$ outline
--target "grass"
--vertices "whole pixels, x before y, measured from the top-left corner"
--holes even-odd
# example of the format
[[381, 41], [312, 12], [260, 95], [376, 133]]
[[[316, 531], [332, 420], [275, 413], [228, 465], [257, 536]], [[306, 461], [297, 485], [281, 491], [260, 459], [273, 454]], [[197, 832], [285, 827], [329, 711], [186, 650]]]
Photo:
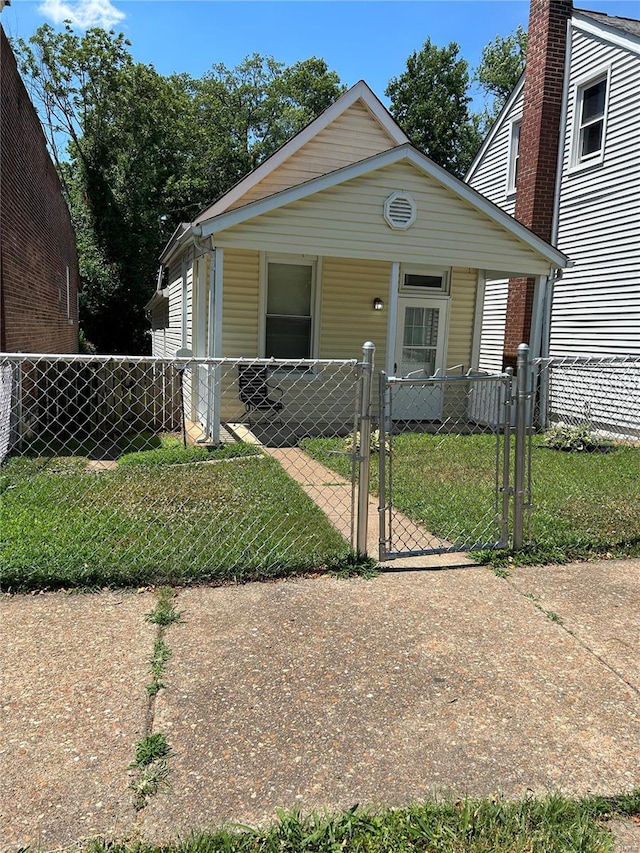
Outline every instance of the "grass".
[[147, 844], [142, 841], [128, 843], [97, 841], [87, 848], [87, 853], [199, 853], [352, 853], [471, 853], [613, 853], [613, 838], [605, 823], [612, 818], [640, 813], [640, 788], [631, 794], [607, 798], [594, 797], [575, 800], [552, 794], [540, 799], [529, 797], [514, 802], [499, 798], [430, 802], [397, 809], [361, 809], [356, 806], [340, 813], [314, 813], [304, 817], [299, 811], [278, 813], [278, 820], [267, 828], [231, 827], [210, 833], [195, 835], [162, 847]]
[[[33, 589], [90, 588], [239, 581], [304, 572], [346, 557], [350, 548], [302, 489], [282, 471], [278, 464], [247, 445], [237, 444], [213, 450], [178, 447], [173, 445], [134, 452], [129, 447], [114, 470], [90, 471], [85, 456], [74, 455], [87, 447], [73, 448], [68, 456], [11, 458], [3, 467], [0, 525], [2, 529], [2, 590], [19, 593]], [[197, 451], [201, 461], [194, 461], [192, 451]]]
[[[568, 453], [545, 448], [541, 437], [535, 437], [532, 455], [532, 543], [520, 552], [480, 551], [476, 555], [481, 561], [495, 564], [562, 562], [599, 556], [640, 555], [640, 447], [618, 445], [602, 453]], [[393, 502], [395, 507], [436, 535], [454, 542], [460, 547], [470, 547], [492, 521], [496, 451], [495, 437], [485, 435], [433, 435], [406, 433], [393, 437]], [[350, 462], [339, 439], [304, 439], [302, 448], [332, 469], [348, 477]], [[377, 453], [372, 462], [371, 491], [378, 492]]]
[[129, 767], [136, 772], [130, 783], [130, 787], [134, 795], [134, 807], [138, 812], [146, 806], [148, 798], [156, 794], [160, 788], [168, 784], [169, 768], [167, 759], [171, 756], [171, 749], [163, 733], [154, 733], [143, 737], [137, 745], [135, 758]]

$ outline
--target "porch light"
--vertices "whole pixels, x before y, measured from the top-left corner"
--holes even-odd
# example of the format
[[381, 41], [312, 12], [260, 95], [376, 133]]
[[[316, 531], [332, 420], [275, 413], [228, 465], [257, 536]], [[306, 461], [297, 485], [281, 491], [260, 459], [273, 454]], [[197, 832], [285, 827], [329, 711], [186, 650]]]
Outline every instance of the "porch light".
[[373, 307], [375, 311], [379, 311], [383, 310], [384, 306], [383, 300], [380, 298], [375, 298], [373, 301]]

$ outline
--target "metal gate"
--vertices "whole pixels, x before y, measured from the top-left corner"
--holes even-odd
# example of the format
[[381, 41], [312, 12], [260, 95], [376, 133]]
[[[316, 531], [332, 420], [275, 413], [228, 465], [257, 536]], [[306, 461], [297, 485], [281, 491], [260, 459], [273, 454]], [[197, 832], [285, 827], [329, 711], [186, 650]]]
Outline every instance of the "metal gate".
[[[504, 547], [508, 546], [509, 522], [513, 379], [510, 373], [397, 378], [381, 373], [379, 390], [379, 475], [380, 515], [379, 560], [389, 560], [398, 557]], [[441, 399], [439, 420], [420, 420], [422, 397]], [[415, 416], [408, 405], [408, 401], [415, 402]]]

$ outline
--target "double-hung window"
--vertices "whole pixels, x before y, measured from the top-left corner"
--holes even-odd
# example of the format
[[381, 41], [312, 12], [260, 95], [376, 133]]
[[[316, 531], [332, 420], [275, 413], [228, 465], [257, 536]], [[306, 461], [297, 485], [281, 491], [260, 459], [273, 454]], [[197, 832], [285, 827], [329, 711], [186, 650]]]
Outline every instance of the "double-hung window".
[[576, 120], [574, 136], [574, 165], [588, 164], [601, 161], [604, 153], [608, 79], [608, 74], [604, 73], [598, 77], [578, 86], [576, 92]]
[[267, 268], [267, 280], [265, 334], [265, 357], [280, 359], [307, 359], [312, 356], [313, 350], [314, 263], [279, 261], [268, 261]]

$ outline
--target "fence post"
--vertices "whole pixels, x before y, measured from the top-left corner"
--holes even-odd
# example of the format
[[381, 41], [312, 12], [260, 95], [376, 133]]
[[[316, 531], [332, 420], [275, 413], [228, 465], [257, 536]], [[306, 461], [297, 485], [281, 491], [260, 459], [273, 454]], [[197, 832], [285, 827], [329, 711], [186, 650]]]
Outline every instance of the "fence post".
[[529, 346], [523, 343], [518, 346], [517, 353], [516, 404], [516, 426], [514, 472], [514, 502], [513, 525], [513, 549], [522, 549], [524, 532], [525, 476], [525, 470], [527, 426], [527, 405], [529, 397]]
[[379, 449], [379, 539], [378, 558], [381, 562], [387, 559], [387, 533], [386, 526], [387, 522], [386, 501], [386, 472], [387, 418], [388, 414], [386, 401], [387, 385], [387, 374], [381, 371], [379, 381], [379, 430], [380, 434]]
[[368, 341], [363, 344], [363, 356], [360, 385], [360, 408], [359, 419], [360, 433], [359, 466], [358, 507], [356, 547], [357, 553], [361, 555], [367, 555], [367, 543], [369, 499], [370, 455], [371, 425], [371, 400], [373, 367], [374, 363], [375, 346], [372, 342]]

